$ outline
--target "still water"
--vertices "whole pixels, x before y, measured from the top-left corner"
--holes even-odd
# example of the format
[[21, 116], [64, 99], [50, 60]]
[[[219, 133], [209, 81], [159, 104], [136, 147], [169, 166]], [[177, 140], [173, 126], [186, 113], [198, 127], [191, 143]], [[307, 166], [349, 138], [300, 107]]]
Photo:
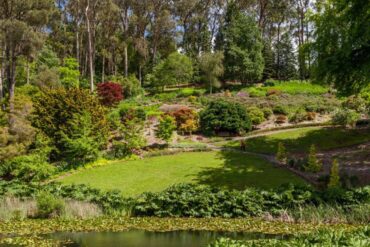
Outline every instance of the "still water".
[[219, 232], [197, 231], [185, 231], [163, 232], [133, 231], [128, 231], [126, 232], [121, 232], [115, 233], [111, 232], [101, 233], [57, 233], [46, 236], [49, 238], [60, 240], [70, 240], [74, 243], [67, 245], [71, 247], [114, 247], [118, 246], [127, 247], [204, 247], [221, 237], [228, 237], [234, 239], [254, 239], [277, 238], [286, 238], [286, 236], [278, 235], [268, 235], [257, 233], [231, 233]]

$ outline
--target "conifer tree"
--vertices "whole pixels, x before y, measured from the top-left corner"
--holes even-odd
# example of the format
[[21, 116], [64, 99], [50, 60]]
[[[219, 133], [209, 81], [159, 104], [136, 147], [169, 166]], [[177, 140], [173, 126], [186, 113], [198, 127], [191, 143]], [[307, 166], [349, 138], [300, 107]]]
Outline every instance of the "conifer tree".
[[331, 169], [329, 182], [328, 184], [328, 188], [334, 188], [339, 186], [340, 184], [339, 168], [339, 164], [337, 159], [334, 159], [332, 165]]
[[278, 145], [278, 151], [277, 149], [276, 159], [282, 164], [286, 164], [287, 160], [287, 154], [285, 146], [281, 141]]
[[322, 170], [322, 165], [321, 161], [319, 161], [317, 157], [316, 148], [314, 144], [310, 147], [309, 153], [307, 166], [305, 168], [307, 171], [316, 173]]

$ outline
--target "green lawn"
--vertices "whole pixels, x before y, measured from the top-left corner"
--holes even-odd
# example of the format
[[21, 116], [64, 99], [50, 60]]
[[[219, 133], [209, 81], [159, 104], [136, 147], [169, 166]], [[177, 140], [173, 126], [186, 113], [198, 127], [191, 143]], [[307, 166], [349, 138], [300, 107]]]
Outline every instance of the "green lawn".
[[266, 161], [258, 157], [234, 152], [228, 152], [209, 152], [187, 153], [178, 154], [170, 156], [163, 156], [148, 158], [142, 160], [122, 162], [115, 162], [110, 165], [82, 171], [63, 178], [61, 182], [68, 184], [75, 183], [87, 184], [93, 187], [104, 189], [120, 189], [125, 196], [135, 196], [148, 191], [157, 192], [163, 190], [172, 185], [180, 183], [193, 183], [209, 185], [230, 189], [243, 189], [250, 186], [267, 189], [275, 187], [288, 182], [303, 184], [305, 182], [288, 171], [274, 167]]
[[[318, 150], [327, 150], [359, 144], [370, 141], [370, 131], [365, 129], [365, 130], [334, 128], [312, 127], [303, 128], [292, 130], [288, 130], [284, 132], [270, 135], [253, 138], [247, 140], [247, 150], [249, 151], [261, 153], [275, 153], [279, 142], [284, 143], [289, 152], [306, 152], [312, 144], [315, 144]], [[225, 145], [229, 147], [238, 147], [241, 143], [234, 141]]]

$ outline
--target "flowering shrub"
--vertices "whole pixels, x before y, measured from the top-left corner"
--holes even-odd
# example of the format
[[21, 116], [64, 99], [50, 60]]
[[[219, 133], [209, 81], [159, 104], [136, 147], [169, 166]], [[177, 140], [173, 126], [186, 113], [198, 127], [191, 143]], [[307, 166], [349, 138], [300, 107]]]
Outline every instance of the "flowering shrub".
[[122, 90], [122, 86], [119, 84], [111, 82], [105, 82], [99, 84], [97, 90], [98, 88], [98, 94], [100, 98], [101, 103], [106, 106], [111, 106], [115, 105], [120, 102], [123, 98]]

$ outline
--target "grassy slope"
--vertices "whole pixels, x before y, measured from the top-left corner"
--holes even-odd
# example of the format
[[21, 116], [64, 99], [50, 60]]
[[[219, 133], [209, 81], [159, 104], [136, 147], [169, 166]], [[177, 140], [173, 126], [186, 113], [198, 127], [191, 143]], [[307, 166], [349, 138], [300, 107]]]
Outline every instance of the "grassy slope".
[[141, 160], [110, 164], [106, 166], [80, 172], [62, 179], [62, 183], [82, 183], [103, 189], [120, 189], [125, 196], [135, 196], [147, 191], [158, 192], [174, 184], [183, 183], [191, 183], [206, 184], [225, 188], [236, 189], [243, 189], [249, 186], [253, 186], [266, 189], [274, 187], [287, 182], [300, 183], [304, 183], [302, 180], [289, 172], [275, 167], [258, 157], [232, 152], [222, 152], [218, 153], [214, 152], [200, 153], [185, 153], [169, 156], [154, 157]]
[[[370, 141], [370, 131], [366, 130], [355, 130], [336, 128], [309, 127], [307, 128], [302, 128], [294, 130], [255, 138], [247, 140], [247, 147], [248, 151], [263, 153], [275, 153], [279, 142], [283, 142], [286, 146], [289, 152], [306, 152], [312, 144], [315, 144], [318, 150], [327, 150], [359, 144]], [[227, 146], [239, 147], [239, 142], [230, 142]]]

